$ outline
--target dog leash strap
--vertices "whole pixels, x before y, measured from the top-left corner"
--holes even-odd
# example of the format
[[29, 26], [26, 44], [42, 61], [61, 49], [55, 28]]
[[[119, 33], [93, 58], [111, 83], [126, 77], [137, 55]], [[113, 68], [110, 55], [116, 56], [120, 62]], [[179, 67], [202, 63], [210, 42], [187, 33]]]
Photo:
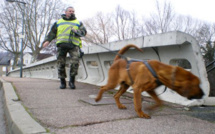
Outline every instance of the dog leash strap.
[[88, 38], [89, 37], [84, 36], [81, 34], [77, 32], [73, 32], [76, 34], [80, 36], [81, 37], [83, 37], [90, 41], [92, 43], [105, 49], [114, 54], [118, 55], [122, 58], [126, 59], [126, 57], [125, 56], [112, 51], [109, 49], [103, 46], [93, 42], [92, 39]]
[[165, 91], [166, 93], [167, 87], [165, 85], [164, 91], [162, 93], [158, 94], [158, 96], [164, 93]]
[[134, 82], [130, 74], [130, 69], [129, 71], [131, 61], [126, 59], [127, 64], [126, 68], [129, 78], [131, 82], [131, 86], [132, 84], [133, 86]]
[[162, 85], [162, 81], [161, 83], [160, 80], [159, 81], [158, 77], [156, 73], [153, 69], [149, 64], [147, 61], [142, 61], [146, 66], [152, 74], [156, 79], [156, 84], [157, 82], [158, 86]]
[[171, 79], [172, 77], [172, 88], [176, 87], [174, 86], [175, 84], [175, 77], [177, 69], [177, 67], [173, 67], [175, 68], [173, 69]]
[[132, 79], [129, 71], [130, 63], [135, 62], [143, 62], [152, 74], [156, 79], [156, 82], [158, 86], [162, 85], [162, 84], [159, 80], [156, 73], [153, 69], [148, 63], [149, 62], [145, 61], [136, 59], [127, 60], [126, 58], [127, 64], [127, 65], [126, 69], [128, 73], [128, 75], [132, 83], [133, 86], [133, 82], [134, 83]]
[[150, 71], [154, 77], [158, 79], [157, 75], [150, 65], [149, 65], [147, 61], [143, 61], [143, 62]]

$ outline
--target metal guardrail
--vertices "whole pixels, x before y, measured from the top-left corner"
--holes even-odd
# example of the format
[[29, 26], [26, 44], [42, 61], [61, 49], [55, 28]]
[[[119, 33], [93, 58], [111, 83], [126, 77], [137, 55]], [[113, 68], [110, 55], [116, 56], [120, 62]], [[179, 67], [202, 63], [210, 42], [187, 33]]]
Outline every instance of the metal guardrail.
[[[206, 69], [208, 74], [211, 71], [215, 69], [215, 65], [214, 64], [215, 63], [215, 60], [210, 63], [208, 65], [206, 65]], [[213, 67], [209, 68], [210, 66], [213, 65]], [[209, 69], [208, 68], [209, 68]]]

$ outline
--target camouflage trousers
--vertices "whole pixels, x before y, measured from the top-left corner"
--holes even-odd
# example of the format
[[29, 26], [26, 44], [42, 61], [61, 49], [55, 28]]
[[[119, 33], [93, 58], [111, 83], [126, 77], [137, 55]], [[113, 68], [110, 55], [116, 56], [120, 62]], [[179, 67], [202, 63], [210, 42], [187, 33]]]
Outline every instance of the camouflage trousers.
[[58, 78], [65, 78], [67, 77], [66, 72], [66, 60], [67, 54], [68, 53], [69, 53], [70, 59], [70, 61], [68, 61], [67, 62], [69, 62], [70, 68], [70, 77], [72, 76], [76, 76], [78, 74], [79, 62], [79, 55], [80, 57], [79, 48], [77, 47], [75, 47], [71, 49], [69, 49], [58, 47], [57, 52], [57, 60], [58, 74]]

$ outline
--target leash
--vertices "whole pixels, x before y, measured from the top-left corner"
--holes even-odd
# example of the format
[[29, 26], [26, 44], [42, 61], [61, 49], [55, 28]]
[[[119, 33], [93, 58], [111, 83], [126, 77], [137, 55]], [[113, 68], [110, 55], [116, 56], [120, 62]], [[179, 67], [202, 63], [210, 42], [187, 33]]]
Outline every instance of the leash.
[[[156, 47], [152, 47], [152, 48], [155, 52], [157, 55], [159, 59], [160, 62], [161, 60], [160, 56], [158, 52], [158, 48]], [[164, 93], [165, 91], [166, 93], [167, 87], [168, 86], [165, 86], [164, 91], [158, 95], [158, 96]]]
[[[77, 32], [74, 32], [73, 30], [73, 32], [81, 37], [83, 37], [87, 39], [87, 40], [95, 45], [99, 46], [105, 49], [114, 54], [119, 56], [127, 61], [128, 61], [128, 58], [126, 56], [119, 54], [116, 52], [114, 52], [107, 48], [103, 46], [93, 42], [93, 40]], [[71, 31], [72, 33], [72, 30]]]
[[[73, 30], [73, 32], [81, 37], [84, 37], [85, 38], [92, 43], [105, 49], [114, 54], [119, 56], [124, 59], [125, 59], [128, 64], [127, 65], [127, 69], [126, 69], [128, 73], [129, 79], [130, 79], [132, 84], [131, 85], [133, 85], [133, 83], [134, 83], [132, 78], [131, 77], [129, 70], [129, 64], [131, 61], [132, 60], [127, 60], [129, 59], [125, 56], [118, 53], [114, 52], [107, 48], [103, 46], [93, 42], [93, 40], [77, 32], [74, 32]], [[147, 67], [156, 79], [157, 79], [156, 82], [158, 85], [159, 86], [163, 84], [159, 81], [159, 80], [155, 72], [151, 67], [146, 61], [144, 62], [140, 60], [134, 60], [137, 62], [143, 62]], [[153, 49], [156, 53], [158, 56], [160, 61], [160, 57], [158, 52], [156, 48], [153, 47]], [[164, 91], [165, 93], [167, 89], [166, 85], [165, 88], [163, 92], [158, 95], [158, 96], [164, 93]]]
[[[158, 86], [158, 87], [164, 84], [158, 79], [158, 78], [156, 73], [153, 69], [148, 63], [147, 61], [143, 61], [146, 66], [150, 71], [155, 78], [156, 78], [156, 82]], [[163, 92], [159, 94], [158, 95], [158, 96], [162, 94], [167, 90], [167, 86], [165, 86], [165, 88]]]

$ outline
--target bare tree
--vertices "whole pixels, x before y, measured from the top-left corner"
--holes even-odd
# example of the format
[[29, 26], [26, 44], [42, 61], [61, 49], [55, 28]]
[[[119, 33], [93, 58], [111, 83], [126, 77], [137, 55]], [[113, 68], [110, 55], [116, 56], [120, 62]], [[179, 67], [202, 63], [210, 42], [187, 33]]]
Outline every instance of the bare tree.
[[142, 35], [141, 29], [141, 25], [139, 24], [138, 19], [135, 12], [130, 12], [123, 9], [119, 6], [117, 6], [115, 12], [105, 14], [101, 12], [99, 12], [92, 18], [85, 20], [84, 23], [88, 32], [87, 37], [91, 39], [92, 41], [90, 42], [102, 44], [107, 43], [113, 41], [122, 40], [126, 39], [135, 38]]
[[[0, 47], [6, 51], [7, 51], [13, 54], [14, 56], [14, 63], [13, 67], [14, 69], [18, 61], [18, 57], [20, 56], [21, 48], [20, 42], [21, 40], [19, 36], [21, 35], [22, 25], [22, 13], [24, 10], [23, 6], [20, 4], [18, 4], [18, 6], [14, 4], [11, 4], [1, 3], [1, 7], [2, 11], [0, 15], [0, 24], [1, 28], [0, 35]], [[23, 47], [23, 51], [26, 47], [27, 40], [25, 39], [24, 38]]]
[[196, 35], [195, 33], [196, 38], [199, 42], [202, 46], [203, 45], [208, 44], [208, 42], [212, 42], [212, 41], [215, 36], [215, 31], [214, 26], [215, 24], [204, 23], [203, 25], [196, 30]]
[[[27, 48], [28, 48], [32, 51], [33, 55], [33, 61], [35, 61], [38, 55], [42, 49], [42, 43], [45, 37], [48, 33], [50, 29], [50, 28], [55, 21], [60, 18], [60, 14], [65, 10], [66, 6], [62, 4], [61, 0], [40, 0], [42, 1], [34, 0], [31, 1], [25, 0], [22, 1], [26, 3], [26, 5], [24, 9], [23, 5], [17, 2], [12, 3], [9, 4], [5, 2], [5, 4], [1, 4], [2, 10], [0, 17], [0, 21], [1, 31], [0, 38], [1, 44], [0, 42], [0, 47], [7, 51], [11, 52], [15, 55], [15, 59], [16, 61], [19, 56], [20, 52], [20, 41], [19, 34], [21, 30], [22, 26], [22, 13], [24, 10], [25, 14], [24, 16], [25, 24], [25, 34], [23, 46], [23, 51]], [[50, 52], [50, 50], [55, 50], [55, 46], [53, 42], [51, 46], [47, 48], [44, 51]]]
[[[43, 0], [42, 2], [40, 1], [34, 0], [29, 3], [30, 6], [27, 6], [26, 19], [26, 33], [28, 41], [28, 45], [27, 43], [28, 48], [30, 48], [33, 54], [33, 62], [37, 60], [36, 59], [38, 55], [42, 49], [42, 43], [44, 38], [48, 33], [52, 24], [58, 19], [60, 18], [60, 12], [61, 14], [64, 8], [65, 8], [61, 1], [57, 0]], [[50, 45], [45, 51], [55, 50], [55, 46], [54, 45]]]
[[88, 19], [84, 21], [84, 24], [88, 32], [87, 37], [90, 38], [92, 43], [97, 43], [101, 44], [108, 43], [113, 34], [113, 33], [111, 18], [110, 14], [108, 14], [104, 15], [102, 12], [98, 12], [95, 16], [95, 17]]
[[[156, 13], [151, 14], [150, 17], [151, 18], [145, 18], [143, 19], [144, 23], [142, 27], [143, 31], [148, 35], [166, 32], [170, 31], [174, 31], [178, 30], [189, 34], [193, 36], [202, 44], [204, 42], [205, 44], [207, 40], [202, 40], [201, 38], [209, 36], [211, 36], [211, 34], [209, 32], [210, 30], [207, 28], [205, 27], [207, 26], [206, 22], [201, 21], [188, 16], [179, 15], [175, 13], [171, 4], [171, 3], [164, 2], [162, 6], [157, 0], [156, 3]], [[207, 33], [206, 31], [208, 30], [208, 32]], [[204, 36], [203, 34], [204, 32]]]
[[116, 31], [114, 32], [117, 39], [117, 40], [121, 40], [128, 39], [129, 37], [129, 30], [128, 30], [130, 22], [129, 17], [130, 19], [130, 15], [129, 11], [127, 11], [123, 9], [118, 5], [116, 8], [115, 12], [113, 16], [114, 16], [114, 21], [113, 19], [114, 23], [113, 28], [115, 29], [112, 29]]
[[172, 8], [171, 3], [168, 3], [166, 2], [162, 5], [156, 0], [156, 13], [151, 14], [149, 19], [142, 20], [144, 21], [144, 25], [145, 33], [148, 35], [170, 31], [170, 30], [172, 27], [172, 23], [175, 17], [175, 12], [174, 14], [173, 7]]
[[129, 17], [130, 22], [130, 26], [129, 27], [130, 31], [129, 34], [130, 32], [130, 37], [128, 38], [136, 38], [140, 36], [143, 36], [144, 34], [142, 31], [141, 27], [142, 29], [142, 27], [139, 21], [135, 12], [134, 11], [130, 13], [130, 19]]
[[123, 9], [119, 6], [117, 6], [115, 12], [110, 13], [106, 14], [99, 12], [92, 18], [85, 20], [84, 23], [86, 27], [88, 32], [87, 37], [91, 39], [93, 41], [91, 42], [102, 44], [107, 43], [113, 41], [122, 40], [131, 38], [135, 38], [141, 35], [142, 35], [140, 28], [142, 28], [141, 27], [136, 16], [136, 13], [134, 12], [130, 12]]

